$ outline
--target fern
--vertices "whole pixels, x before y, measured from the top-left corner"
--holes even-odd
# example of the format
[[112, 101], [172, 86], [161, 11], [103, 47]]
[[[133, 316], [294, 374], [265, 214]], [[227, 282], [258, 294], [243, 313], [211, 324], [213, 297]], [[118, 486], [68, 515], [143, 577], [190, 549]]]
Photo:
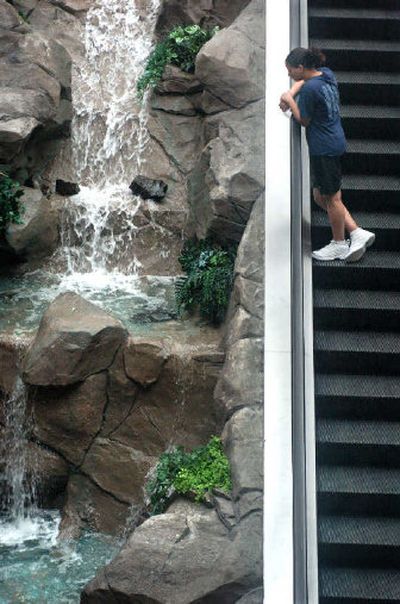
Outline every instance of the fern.
[[157, 44], [148, 59], [144, 72], [137, 82], [137, 89], [139, 97], [142, 98], [147, 88], [154, 88], [161, 79], [166, 65], [170, 64], [178, 66], [182, 70], [190, 73], [194, 71], [196, 56], [203, 45], [220, 29], [216, 27], [211, 30], [205, 30], [197, 25], [190, 25], [188, 26], [179, 26], [173, 29], [162, 42]]
[[206, 239], [199, 241], [191, 240], [186, 243], [179, 259], [181, 265], [187, 275], [177, 280], [175, 292], [177, 305], [180, 312], [184, 310], [191, 311], [198, 307], [201, 316], [214, 324], [219, 324], [224, 320], [232, 288], [235, 256], [235, 251], [233, 247], [225, 249], [220, 245]]

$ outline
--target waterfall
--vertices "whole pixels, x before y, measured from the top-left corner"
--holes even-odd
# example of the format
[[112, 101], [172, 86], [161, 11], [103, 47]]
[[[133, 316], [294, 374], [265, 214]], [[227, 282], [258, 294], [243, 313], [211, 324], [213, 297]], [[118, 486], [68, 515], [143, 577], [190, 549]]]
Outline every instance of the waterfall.
[[161, 0], [98, 0], [87, 13], [84, 38], [85, 54], [81, 62], [75, 65], [72, 82], [74, 114], [72, 126], [72, 148], [77, 181], [81, 187], [81, 192], [69, 200], [65, 207], [62, 228], [62, 244], [67, 260], [67, 274], [64, 280], [65, 284], [99, 288], [129, 286], [138, 266], [134, 251], [135, 230], [134, 219], [140, 205], [140, 199], [133, 196], [128, 187], [132, 179], [143, 168], [143, 153], [148, 138], [146, 126], [147, 116], [146, 99], [142, 102], [137, 98], [136, 83], [144, 68], [153, 43], [153, 36]]
[[2, 440], [2, 453], [1, 458], [4, 464], [3, 479], [5, 495], [6, 519], [6, 526], [2, 525], [0, 542], [4, 543], [8, 538], [15, 539], [18, 532], [20, 537], [27, 532], [31, 533], [33, 524], [35, 524], [34, 518], [37, 514], [34, 463], [29, 448], [30, 419], [27, 412], [27, 401], [26, 390], [22, 380], [18, 379], [13, 391], [5, 401], [4, 420], [4, 434]]

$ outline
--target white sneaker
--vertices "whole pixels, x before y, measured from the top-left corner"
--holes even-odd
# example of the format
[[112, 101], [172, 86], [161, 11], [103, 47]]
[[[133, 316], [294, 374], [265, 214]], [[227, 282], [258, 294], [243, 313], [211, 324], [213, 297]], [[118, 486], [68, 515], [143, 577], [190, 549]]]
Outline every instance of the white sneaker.
[[360, 260], [365, 253], [367, 248], [373, 244], [375, 240], [375, 234], [360, 227], [350, 233], [350, 246], [347, 254], [345, 255], [344, 260], [347, 262], [354, 262]]
[[324, 261], [343, 260], [348, 253], [349, 249], [349, 244], [345, 241], [338, 241], [332, 240], [329, 244], [318, 250], [312, 251], [312, 258], [320, 261]]

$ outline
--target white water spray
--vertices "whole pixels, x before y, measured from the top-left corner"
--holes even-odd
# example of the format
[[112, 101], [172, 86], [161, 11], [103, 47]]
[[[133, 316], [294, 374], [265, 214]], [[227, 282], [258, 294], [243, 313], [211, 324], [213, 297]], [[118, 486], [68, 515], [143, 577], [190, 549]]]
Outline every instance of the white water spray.
[[135, 259], [134, 246], [136, 228], [133, 223], [141, 202], [128, 191], [131, 180], [143, 168], [143, 153], [148, 139], [146, 102], [141, 103], [137, 96], [136, 85], [151, 50], [160, 0], [149, 0], [146, 4], [141, 0], [99, 0], [87, 13], [85, 33], [85, 56], [80, 64], [76, 65], [73, 78], [73, 102], [75, 114], [72, 126], [73, 157], [77, 180], [81, 186], [81, 192], [67, 203], [63, 219], [62, 244], [67, 260], [67, 281], [79, 281], [89, 287], [111, 287], [116, 281], [121, 288], [125, 276], [126, 286], [137, 272], [138, 264]]
[[30, 516], [32, 512], [32, 508], [35, 497], [35, 489], [33, 476], [27, 477], [28, 439], [29, 423], [26, 411], [26, 391], [23, 383], [19, 378], [11, 395], [7, 398], [5, 406], [5, 432], [3, 442], [3, 454], [2, 458], [5, 462], [4, 476], [7, 490], [7, 505], [9, 517], [13, 521], [20, 521]]

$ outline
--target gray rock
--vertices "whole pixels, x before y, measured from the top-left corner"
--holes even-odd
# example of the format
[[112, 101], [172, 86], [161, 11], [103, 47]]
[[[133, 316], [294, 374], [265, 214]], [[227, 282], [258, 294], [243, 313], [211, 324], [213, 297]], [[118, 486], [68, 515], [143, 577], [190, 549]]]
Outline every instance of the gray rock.
[[55, 452], [43, 447], [36, 443], [29, 443], [29, 448], [28, 459], [31, 466], [31, 471], [34, 472], [36, 486], [36, 490], [41, 506], [53, 508], [60, 503], [59, 500], [63, 494], [67, 485], [69, 473], [69, 467], [66, 461]]
[[38, 389], [33, 402], [34, 430], [35, 437], [41, 442], [62, 454], [67, 460], [76, 466], [81, 464], [89, 448], [100, 429], [107, 400], [106, 395], [107, 377], [105, 373], [89, 376], [82, 384], [76, 384], [66, 388], [45, 388]]
[[264, 588], [261, 587], [254, 589], [249, 592], [239, 599], [236, 604], [263, 604], [264, 600], [263, 599], [263, 589]]
[[231, 467], [233, 487], [233, 496], [236, 500], [242, 494], [252, 490], [262, 492], [263, 488], [263, 410], [260, 408], [251, 408], [245, 407], [234, 414], [224, 427], [223, 438], [226, 453], [230, 461]]
[[29, 257], [29, 260], [43, 258], [53, 253], [59, 242], [59, 224], [60, 218], [58, 208], [42, 195], [41, 190], [24, 187], [24, 194], [20, 199], [22, 205], [24, 209], [22, 216], [22, 224], [9, 224], [6, 234], [6, 240], [9, 245], [17, 256], [24, 258]]
[[190, 95], [199, 92], [203, 89], [203, 85], [196, 79], [194, 75], [183, 71], [176, 66], [170, 65], [166, 65], [161, 79], [158, 83], [154, 91], [159, 94], [173, 94]]
[[99, 486], [102, 490], [110, 494], [122, 503], [143, 505], [143, 487], [146, 475], [157, 459], [148, 455], [142, 451], [118, 442], [115, 438], [108, 439], [97, 437], [87, 454], [82, 467], [83, 473], [89, 476], [93, 482]]
[[222, 27], [228, 26], [237, 16], [240, 12], [249, 2], [249, 0], [164, 0], [157, 25], [157, 30], [162, 34], [169, 32], [174, 27], [178, 25], [195, 23], [199, 24], [203, 27], [211, 27], [215, 25]]
[[258, 561], [260, 556], [259, 548], [252, 549], [247, 538], [261, 529], [259, 516], [248, 517], [243, 523], [243, 530], [234, 529], [230, 531], [220, 522], [215, 512], [195, 504], [178, 501], [164, 514], [151, 518], [137, 528], [116, 558], [85, 587], [81, 600], [82, 604], [121, 602], [132, 603], [140, 601], [168, 604], [185, 604], [204, 601], [221, 604], [230, 604], [249, 591], [255, 582], [260, 583], [261, 568]]
[[160, 201], [164, 198], [166, 194], [168, 189], [168, 185], [161, 180], [152, 179], [142, 175], [137, 175], [134, 179], [129, 186], [129, 187], [134, 195], [138, 195], [144, 199], [152, 199], [156, 201]]
[[125, 370], [128, 377], [143, 386], [148, 386], [156, 382], [160, 375], [163, 366], [167, 359], [169, 354], [163, 345], [162, 341], [149, 342], [147, 338], [130, 338], [124, 350], [124, 360]]
[[37, 335], [24, 360], [23, 367], [23, 380], [29, 384], [47, 386], [64, 386], [82, 381], [89, 376], [109, 368], [117, 352], [127, 337], [127, 333], [120, 322], [104, 311], [73, 293], [65, 293], [59, 295], [51, 304], [43, 315]]
[[17, 12], [9, 3], [4, 0], [0, 0], [0, 28], [6, 30], [12, 30], [17, 28], [21, 25], [21, 21], [22, 21]]
[[204, 85], [205, 89], [229, 105], [235, 107], [241, 107], [264, 97], [264, 20], [264, 4], [262, 0], [252, 0], [231, 26], [218, 32], [210, 41], [205, 44], [197, 55], [195, 74], [197, 79]]
[[[32, 24], [26, 24], [18, 14], [17, 10], [32, 17], [32, 12], [37, 8], [37, 3], [24, 0], [14, 2], [15, 8], [4, 0], [0, 0], [0, 21], [1, 25], [0, 50], [0, 161], [9, 164], [13, 172], [24, 170], [27, 174], [27, 178], [36, 176], [44, 169], [49, 160], [54, 157], [61, 137], [68, 134], [71, 117], [71, 102], [61, 98], [61, 88], [65, 95], [70, 88], [71, 72], [71, 60], [66, 50], [55, 40], [43, 33], [39, 33]], [[76, 19], [70, 14], [71, 19]]]
[[128, 505], [119, 501], [96, 486], [88, 477], [81, 474], [77, 473], [70, 475], [66, 493], [67, 501], [63, 510], [59, 533], [59, 539], [64, 540], [78, 539], [82, 529], [87, 528], [99, 532], [111, 534], [116, 534], [126, 523], [131, 511]]
[[240, 240], [250, 215], [254, 203], [264, 190], [263, 125], [263, 101], [249, 105], [241, 110], [226, 111], [209, 117], [206, 121], [204, 134], [207, 142], [188, 180], [189, 200], [192, 221], [198, 237], [203, 238], [211, 235], [223, 241]]

